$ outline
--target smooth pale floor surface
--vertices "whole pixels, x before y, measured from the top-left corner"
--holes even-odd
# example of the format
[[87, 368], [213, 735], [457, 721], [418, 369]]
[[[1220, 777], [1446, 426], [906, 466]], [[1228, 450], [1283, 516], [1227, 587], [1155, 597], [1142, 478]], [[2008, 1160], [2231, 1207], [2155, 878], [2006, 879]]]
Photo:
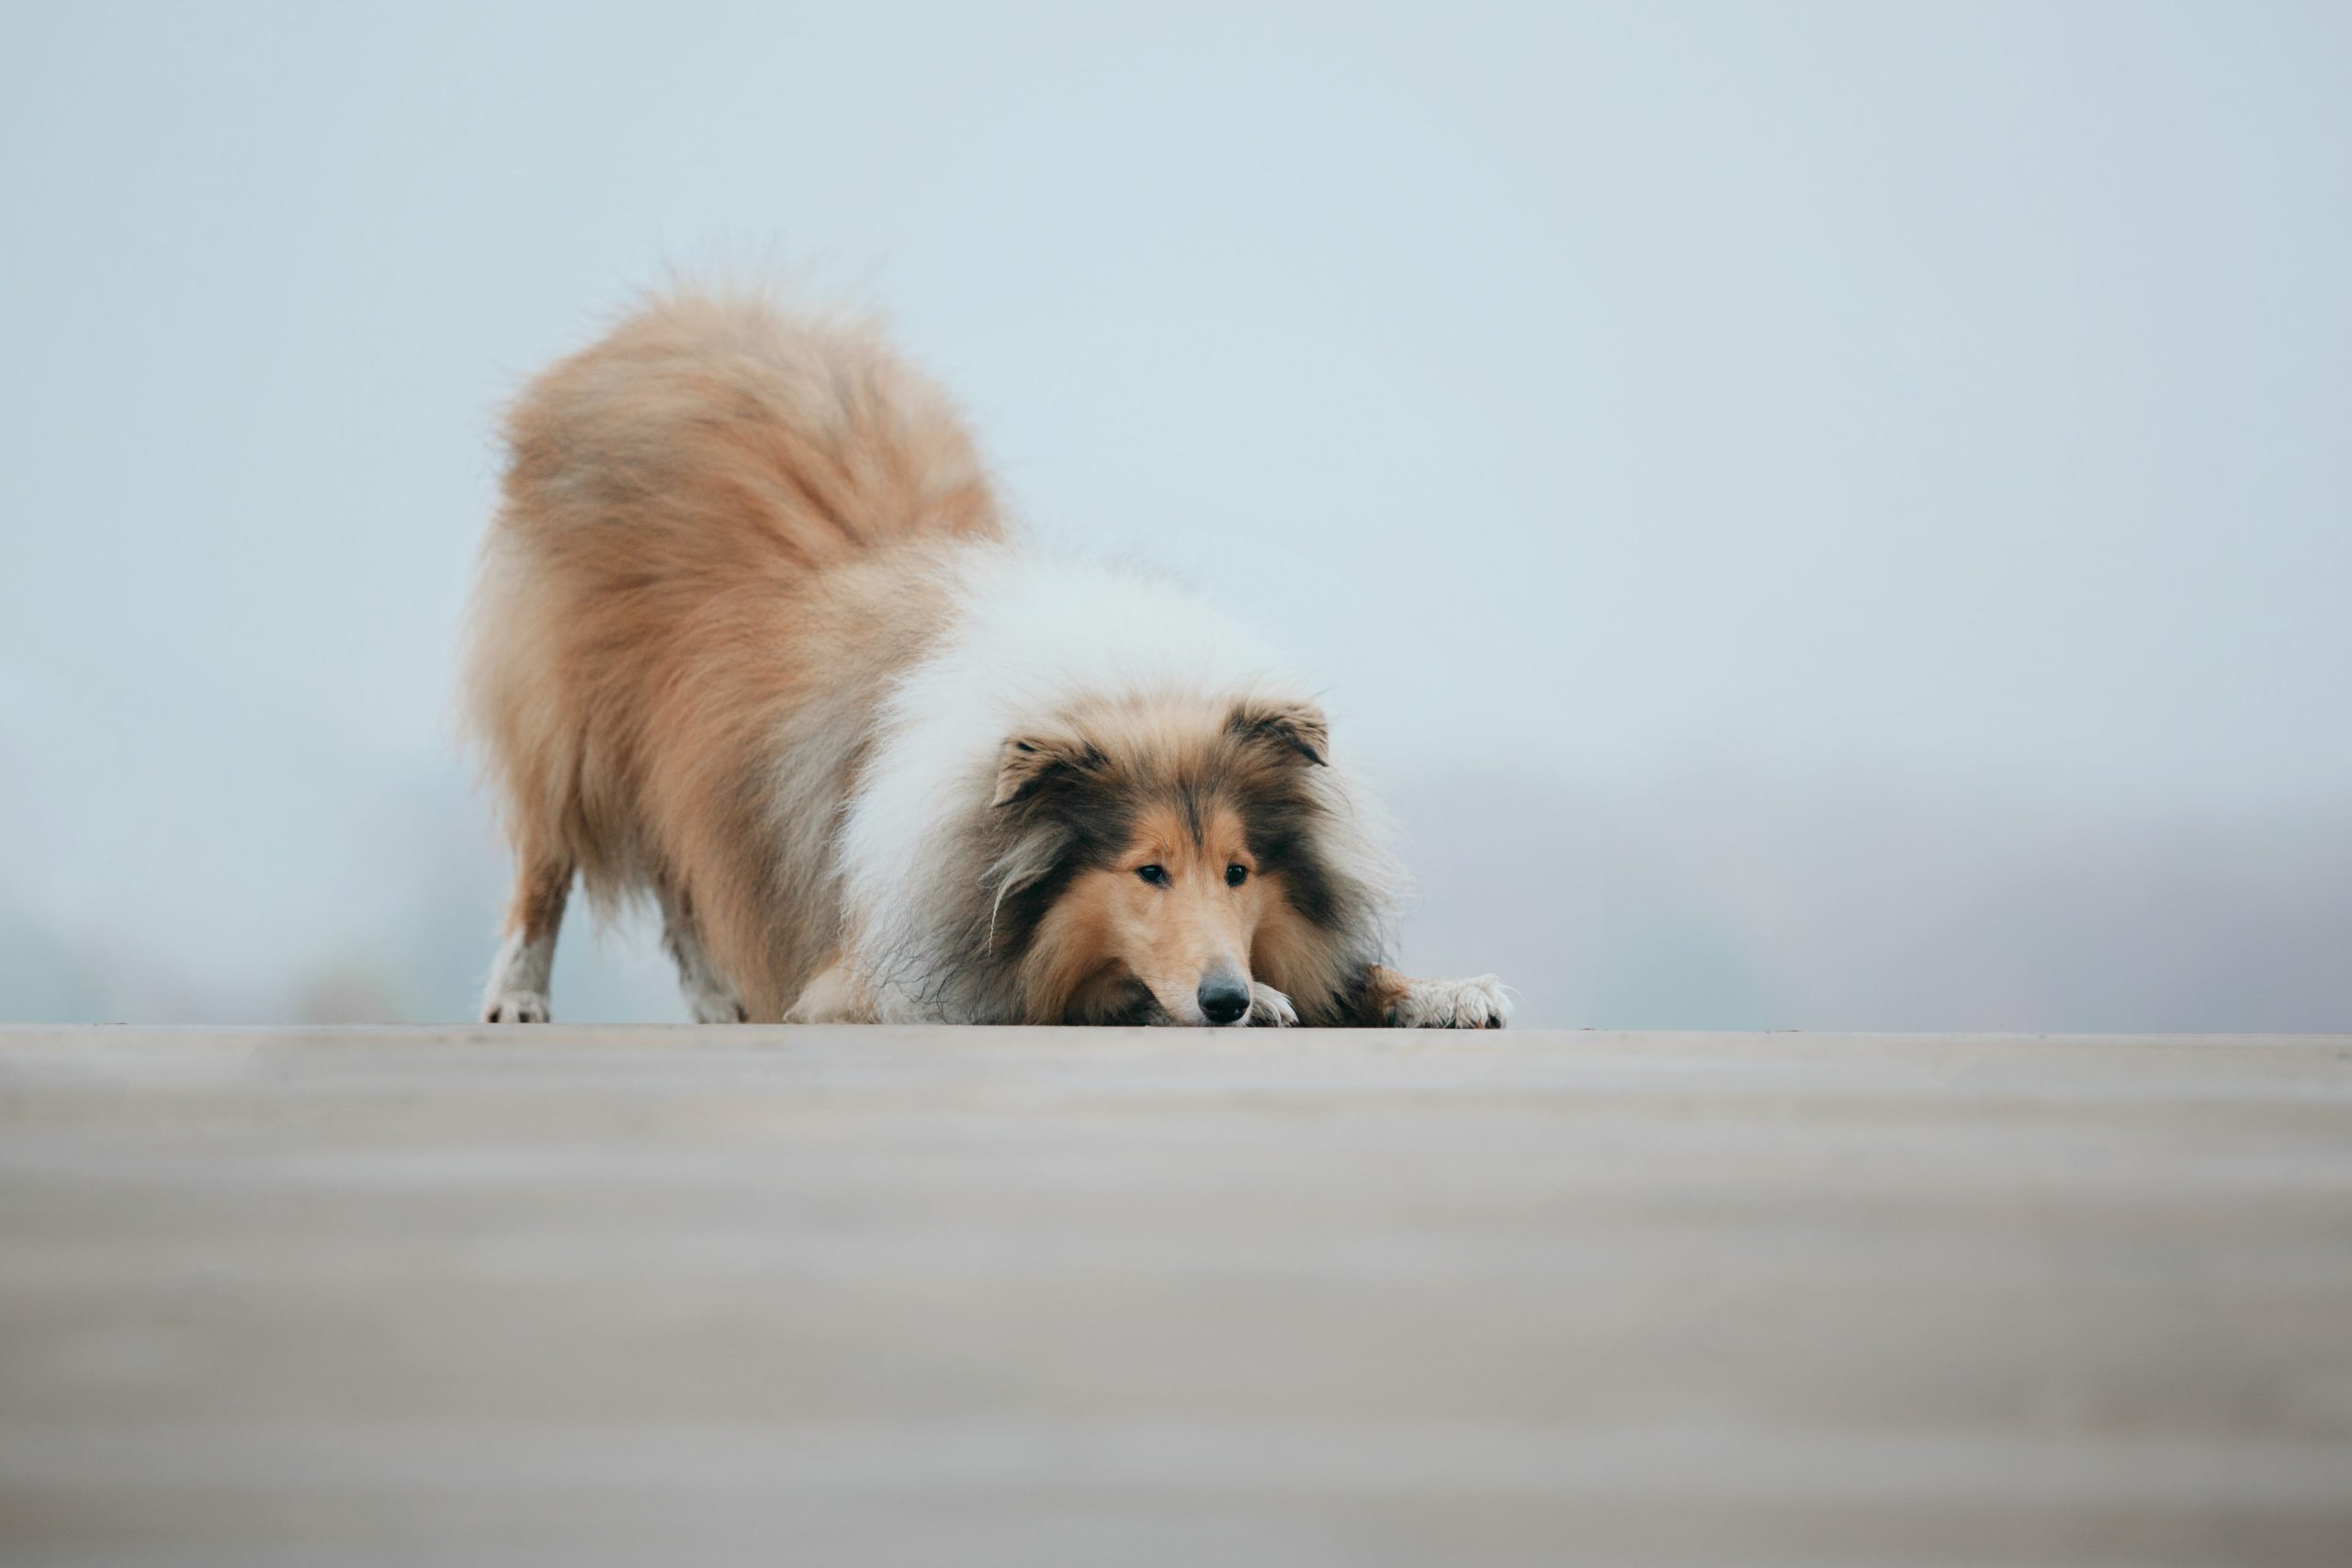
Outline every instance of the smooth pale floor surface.
[[11, 1564], [785, 1563], [788, 1564], [2352, 1562], [2352, 1038], [2181, 1039], [576, 1028], [0, 1032], [0, 1560]]

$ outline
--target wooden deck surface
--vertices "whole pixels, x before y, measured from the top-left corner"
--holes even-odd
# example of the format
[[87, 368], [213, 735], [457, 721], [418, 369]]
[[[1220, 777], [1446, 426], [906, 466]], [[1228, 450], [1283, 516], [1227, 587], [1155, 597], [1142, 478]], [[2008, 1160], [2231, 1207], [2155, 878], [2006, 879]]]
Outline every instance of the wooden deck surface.
[[0, 1562], [35, 1564], [752, 1563], [2352, 1563], [2352, 1038], [2131, 1039], [575, 1028], [503, 1030], [0, 1030]]

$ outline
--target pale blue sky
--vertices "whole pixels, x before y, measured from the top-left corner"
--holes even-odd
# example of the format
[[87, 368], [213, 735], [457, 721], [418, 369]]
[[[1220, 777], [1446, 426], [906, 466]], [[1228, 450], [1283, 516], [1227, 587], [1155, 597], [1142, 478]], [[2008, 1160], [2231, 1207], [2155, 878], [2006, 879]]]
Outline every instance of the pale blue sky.
[[1168, 564], [1210, 585], [1329, 677], [1336, 722], [1407, 786], [1494, 775], [1638, 796], [1659, 776], [1767, 777], [1794, 792], [1867, 773], [2103, 819], [2336, 809], [2352, 795], [2352, 21], [2333, 6], [114, 6], [13, 5], [0, 19], [0, 911], [37, 930], [152, 955], [209, 997], [266, 997], [290, 951], [361, 951], [422, 858], [477, 855], [440, 829], [464, 774], [449, 750], [449, 646], [496, 468], [492, 418], [521, 375], [582, 340], [666, 265], [782, 265], [884, 307], [906, 345], [964, 397], [1023, 513], [1053, 536]]

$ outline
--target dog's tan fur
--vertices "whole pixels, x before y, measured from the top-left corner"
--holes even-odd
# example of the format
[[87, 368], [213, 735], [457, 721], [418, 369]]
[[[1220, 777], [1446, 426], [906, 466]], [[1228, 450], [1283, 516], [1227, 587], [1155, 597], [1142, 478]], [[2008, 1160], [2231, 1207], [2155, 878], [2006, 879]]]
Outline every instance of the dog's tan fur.
[[[947, 399], [861, 324], [781, 315], [755, 299], [685, 293], [652, 301], [607, 338], [537, 378], [510, 412], [503, 501], [484, 548], [466, 664], [467, 713], [496, 786], [518, 866], [509, 939], [549, 953], [575, 874], [600, 904], [647, 889], [660, 901], [682, 969], [749, 1019], [866, 1016], [865, 979], [849, 968], [836, 830], [873, 744], [875, 717], [895, 677], [929, 647], [950, 611], [938, 558], [1007, 532], [982, 463]], [[1069, 713], [1051, 733], [1009, 738], [995, 799], [972, 802], [975, 879], [999, 875], [989, 921], [1042, 884], [989, 871], [1008, 854], [1045, 854], [1058, 778], [1119, 790], [1120, 854], [1055, 879], [1053, 897], [1030, 911], [1000, 987], [972, 990], [963, 1015], [1045, 1022], [1136, 1015], [1138, 985], [1170, 1018], [1211, 961], [1231, 961], [1295, 999], [1308, 1022], [1382, 1021], [1392, 1010], [1360, 919], [1311, 920], [1284, 891], [1285, 866], [1257, 864], [1249, 816], [1261, 801], [1297, 801], [1283, 776], [1320, 763], [1321, 715], [1170, 699]], [[1167, 867], [1169, 886], [1148, 886], [1134, 873], [1147, 863]]]
[[862, 326], [783, 321], [754, 299], [685, 295], [661, 299], [603, 342], [540, 376], [508, 415], [512, 457], [472, 614], [466, 685], [472, 725], [497, 783], [519, 869], [509, 929], [550, 936], [574, 874], [601, 899], [650, 886], [733, 982], [749, 1017], [777, 1018], [830, 955], [839, 924], [825, 849], [831, 820], [777, 813], [796, 780], [846, 788], [879, 687], [918, 647], [943, 607], [905, 566], [910, 545], [928, 538], [999, 537], [999, 509], [978, 456], [946, 398]]

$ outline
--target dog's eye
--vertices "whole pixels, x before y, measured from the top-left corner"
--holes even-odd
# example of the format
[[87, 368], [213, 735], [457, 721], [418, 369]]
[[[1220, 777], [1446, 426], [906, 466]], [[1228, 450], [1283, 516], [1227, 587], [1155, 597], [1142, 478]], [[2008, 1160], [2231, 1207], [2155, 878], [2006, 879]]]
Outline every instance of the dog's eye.
[[1170, 880], [1168, 874], [1162, 866], [1153, 863], [1138, 867], [1136, 874], [1147, 883], [1155, 886], [1167, 886]]
[[1226, 869], [1225, 879], [1228, 886], [1240, 886], [1246, 880], [1249, 874], [1247, 868], [1238, 863], [1230, 863]]

